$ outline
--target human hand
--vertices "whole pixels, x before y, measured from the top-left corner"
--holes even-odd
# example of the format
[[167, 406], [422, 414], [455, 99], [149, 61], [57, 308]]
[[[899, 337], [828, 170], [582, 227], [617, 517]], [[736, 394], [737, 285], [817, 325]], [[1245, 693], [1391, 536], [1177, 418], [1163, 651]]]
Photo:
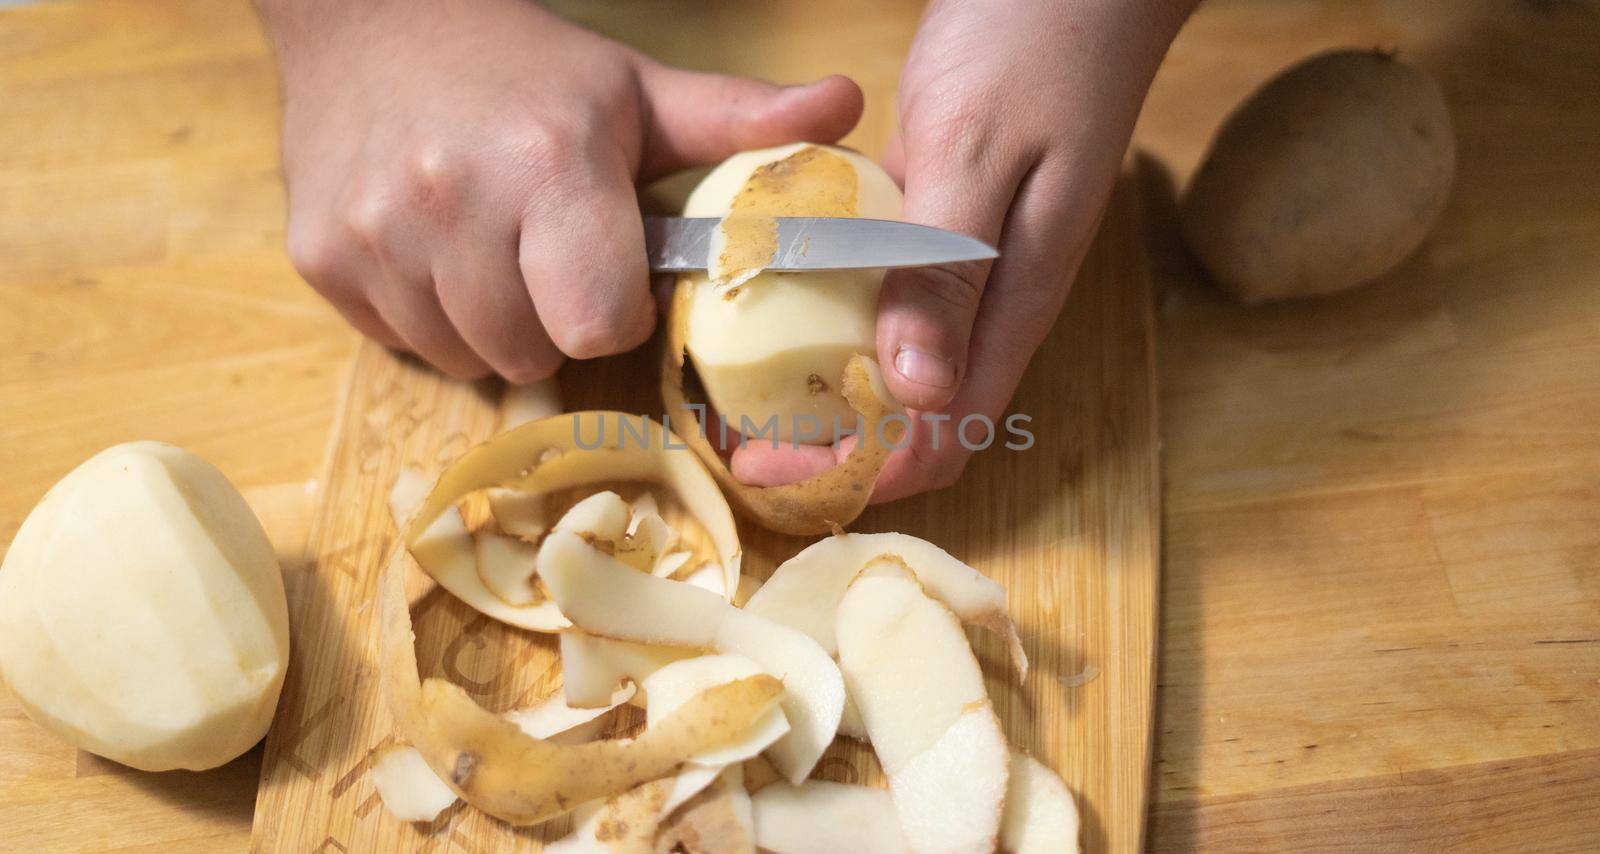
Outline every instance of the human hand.
[[[899, 96], [901, 134], [891, 145], [883, 164], [905, 187], [904, 219], [972, 235], [1000, 248], [998, 261], [890, 271], [878, 307], [877, 356], [890, 392], [909, 409], [914, 424], [907, 445], [892, 454], [873, 491], [874, 503], [954, 484], [972, 454], [954, 432], [964, 416], [982, 415], [997, 427], [1033, 353], [1052, 327], [1094, 234], [1149, 82], [1192, 4], [1179, 0], [1141, 2], [1032, 0], [934, 0], [926, 11], [902, 74]], [[744, 483], [775, 486], [812, 476], [843, 459], [849, 441], [833, 448], [749, 442], [733, 452], [733, 473]], [[949, 416], [948, 422], [923, 419], [924, 412]], [[983, 432], [974, 428], [971, 440], [981, 444]]]
[[569, 23], [526, 0], [478, 0], [472, 3], [346, 2], [259, 0], [282, 65], [284, 99], [283, 164], [289, 195], [288, 247], [296, 269], [358, 329], [387, 346], [411, 350], [454, 377], [478, 377], [492, 370], [517, 383], [550, 376], [565, 357], [588, 358], [629, 350], [649, 337], [655, 321], [634, 184], [687, 166], [718, 162], [736, 151], [799, 140], [831, 142], [853, 128], [863, 105], [858, 87], [839, 76], [798, 88], [674, 69]]

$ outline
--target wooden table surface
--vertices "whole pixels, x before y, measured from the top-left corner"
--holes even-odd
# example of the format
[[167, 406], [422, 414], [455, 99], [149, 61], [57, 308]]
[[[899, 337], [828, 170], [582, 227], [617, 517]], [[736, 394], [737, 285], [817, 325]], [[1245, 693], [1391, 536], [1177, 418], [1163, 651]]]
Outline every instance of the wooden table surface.
[[[1178, 39], [1149, 99], [1135, 142], [1151, 158], [1145, 212], [1159, 284], [1165, 531], [1161, 672], [1150, 844], [1158, 849], [1596, 850], [1600, 841], [1600, 143], [1600, 9], [1579, 3], [1211, 2]], [[274, 68], [245, 2], [90, 0], [0, 10], [0, 490], [0, 543], [53, 481], [102, 446], [139, 437], [177, 442], [211, 459], [248, 493], [288, 564], [304, 560], [306, 522], [355, 337], [293, 274], [282, 251], [282, 194], [277, 182]], [[1432, 241], [1385, 282], [1344, 296], [1253, 311], [1232, 307], [1207, 286], [1171, 238], [1170, 203], [1226, 109], [1277, 68], [1319, 48], [1389, 46], [1438, 74], [1454, 112], [1460, 149], [1459, 186]], [[0, 849], [237, 850], [247, 845], [260, 753], [205, 774], [142, 775], [73, 751], [31, 724], [8, 698], [0, 698]], [[626, 32], [666, 60], [793, 79], [840, 70], [863, 82], [870, 110], [850, 143], [874, 151], [892, 127], [894, 75], [918, 13], [916, 2], [741, 4], [637, 0], [583, 7], [610, 22], [633, 16]], [[735, 51], [716, 39], [761, 32]]]

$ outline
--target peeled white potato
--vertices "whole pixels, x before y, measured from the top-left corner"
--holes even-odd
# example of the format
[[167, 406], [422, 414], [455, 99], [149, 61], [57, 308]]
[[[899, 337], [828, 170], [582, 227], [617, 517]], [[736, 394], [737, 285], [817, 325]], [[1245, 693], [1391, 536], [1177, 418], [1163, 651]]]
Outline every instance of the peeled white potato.
[[1010, 752], [984, 686], [981, 671], [960, 623], [946, 607], [927, 596], [911, 577], [863, 576], [852, 584], [838, 607], [837, 637], [840, 668], [886, 776], [906, 841], [913, 851], [993, 851], [997, 844], [1009, 774]]
[[141, 770], [208, 769], [237, 757], [264, 736], [273, 715], [288, 661], [289, 631], [282, 575], [272, 546], [248, 505], [221, 472], [194, 454], [156, 441], [113, 446], [88, 460], [56, 484], [23, 522], [0, 568], [0, 672], [28, 717], [80, 748]]
[[[833, 417], [849, 428], [857, 418], [840, 393], [840, 381], [852, 353], [875, 354], [876, 307], [884, 273], [881, 269], [784, 274], [764, 271], [732, 288], [714, 287], [706, 273], [682, 277], [694, 289], [687, 317], [687, 348], [711, 403], [738, 429], [742, 415], [756, 425], [777, 416], [779, 439], [792, 439], [795, 414], [815, 415], [824, 434], [807, 441], [830, 443]], [[741, 153], [726, 160], [703, 179], [686, 201], [684, 217], [719, 217], [738, 212], [738, 199], [755, 202], [751, 212], [762, 216], [817, 215], [899, 219], [903, 197], [891, 177], [867, 157], [846, 149], [802, 143]], [[827, 158], [814, 169], [798, 169], [775, 178], [764, 188], [750, 184], [759, 171], [782, 161], [796, 164], [795, 155]], [[826, 198], [813, 199], [808, 187], [792, 187], [814, 173], [820, 184], [834, 177], [846, 179], [826, 188]]]

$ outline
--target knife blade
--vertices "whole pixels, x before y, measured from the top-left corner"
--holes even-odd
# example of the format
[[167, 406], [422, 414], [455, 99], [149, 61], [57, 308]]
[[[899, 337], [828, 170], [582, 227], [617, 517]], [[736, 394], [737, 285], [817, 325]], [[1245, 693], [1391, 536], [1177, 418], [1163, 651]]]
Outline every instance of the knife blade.
[[[896, 221], [857, 218], [779, 217], [777, 221], [777, 248], [767, 270], [800, 271], [927, 266], [963, 261], [998, 258], [997, 250], [972, 237], [931, 227]], [[721, 219], [720, 218], [643, 217], [650, 270], [658, 272], [681, 272], [707, 269], [712, 237]]]

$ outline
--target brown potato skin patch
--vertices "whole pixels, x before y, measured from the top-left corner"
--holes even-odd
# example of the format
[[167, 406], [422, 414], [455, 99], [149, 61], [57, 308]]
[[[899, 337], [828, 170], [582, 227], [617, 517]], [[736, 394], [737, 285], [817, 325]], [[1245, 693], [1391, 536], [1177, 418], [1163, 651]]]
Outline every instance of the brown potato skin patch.
[[[735, 197], [728, 213], [720, 225], [725, 239], [717, 264], [728, 278], [763, 269], [771, 263], [777, 251], [777, 217], [802, 216], [855, 217], [858, 210], [859, 180], [854, 168], [847, 160], [825, 149], [808, 146], [787, 157], [757, 168]], [[732, 299], [739, 289], [735, 288], [725, 298]]]
[[730, 209], [729, 217], [771, 217], [814, 216], [857, 217], [859, 188], [856, 170], [847, 160], [823, 148], [808, 146], [787, 157], [757, 168], [734, 199]]

